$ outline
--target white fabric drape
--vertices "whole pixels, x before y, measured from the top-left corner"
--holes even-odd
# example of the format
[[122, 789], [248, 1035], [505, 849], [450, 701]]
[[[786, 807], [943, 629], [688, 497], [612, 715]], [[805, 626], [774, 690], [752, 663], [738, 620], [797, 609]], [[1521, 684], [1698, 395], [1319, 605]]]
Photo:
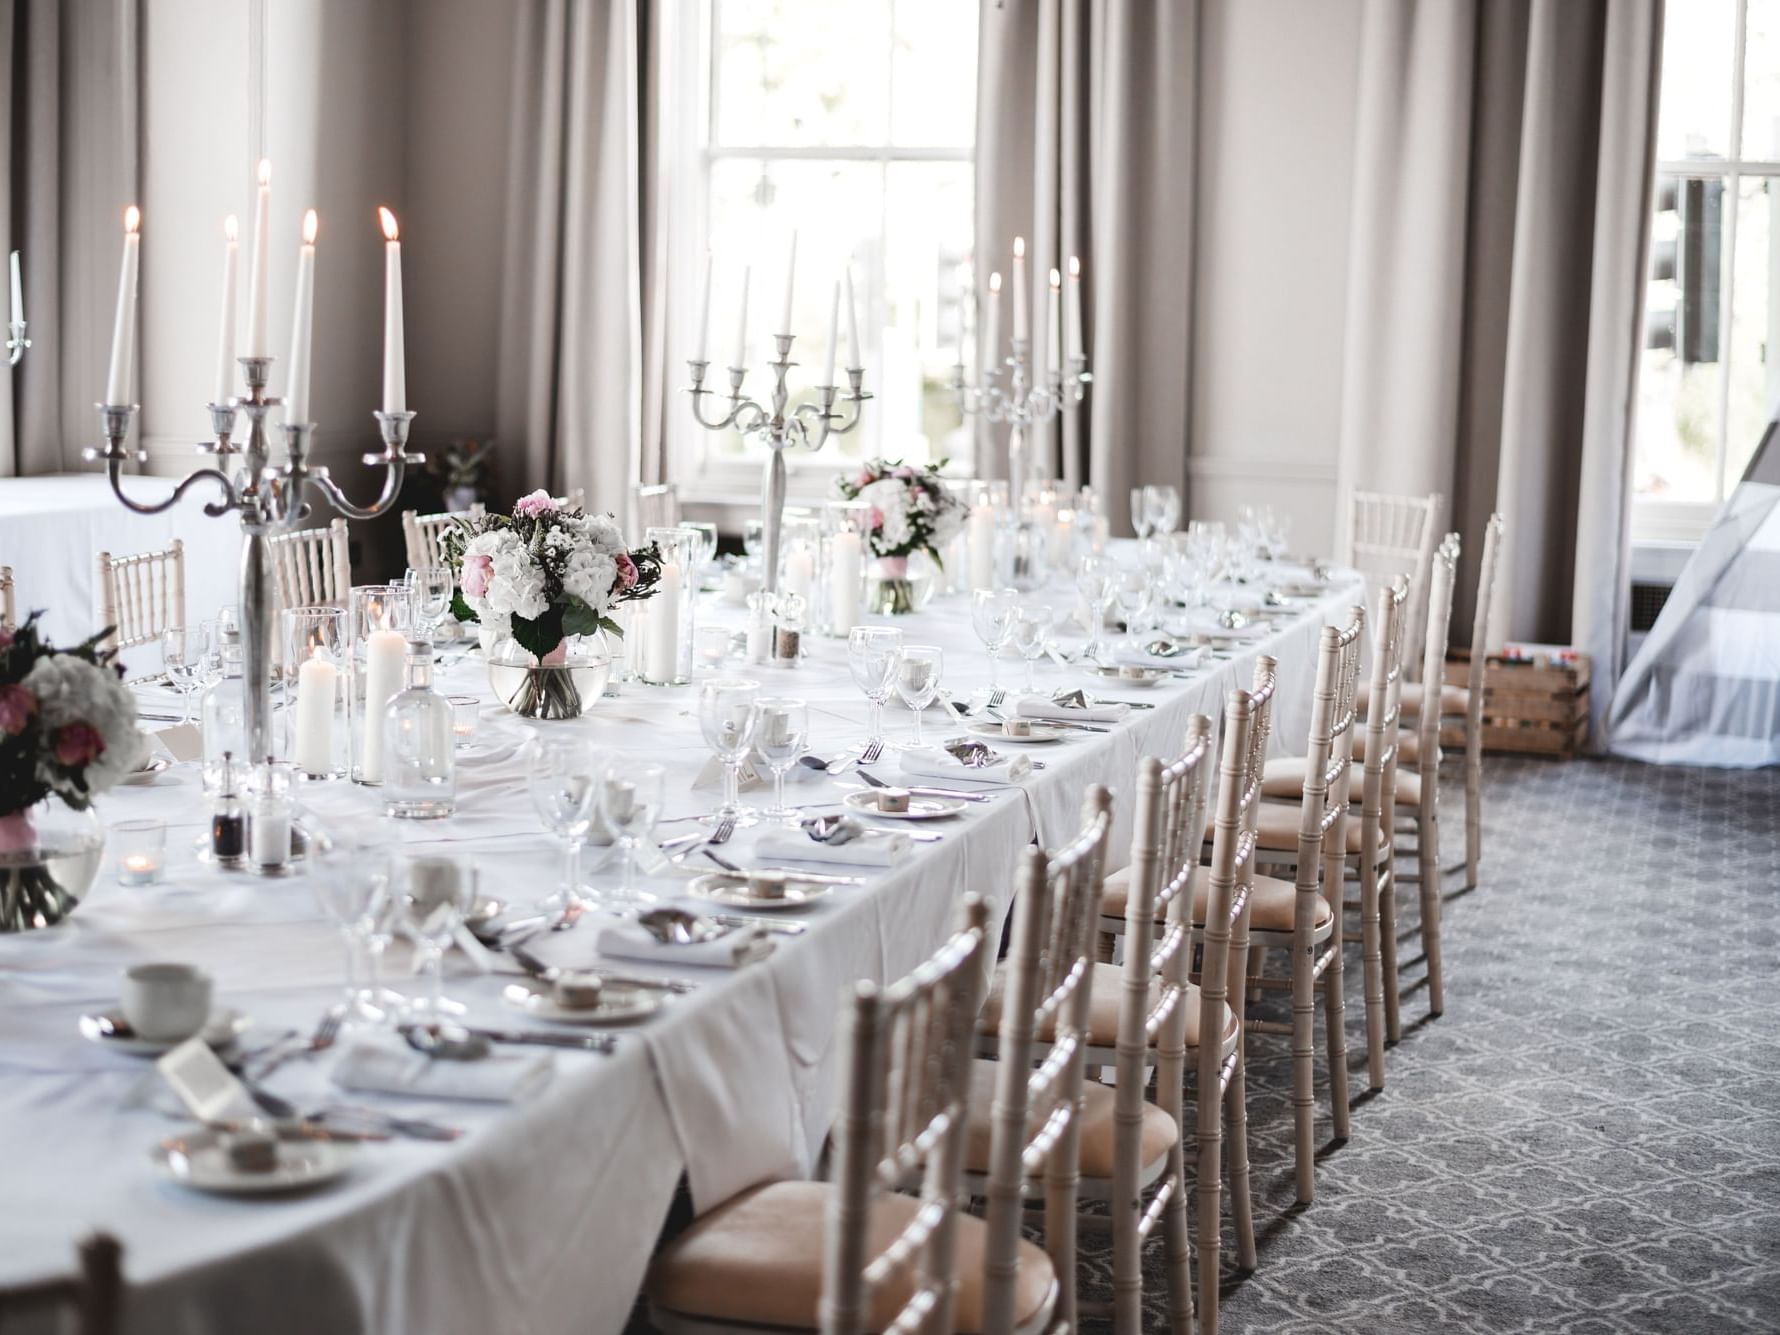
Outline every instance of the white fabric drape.
[[[1491, 641], [1513, 638], [1572, 643], [1593, 655], [1597, 731], [1624, 658], [1629, 452], [1662, 23], [1660, 0], [1369, 0], [1363, 18], [1357, 163], [1339, 469], [1341, 488], [1448, 494], [1455, 528], [1475, 536], [1495, 508], [1509, 519]], [[1454, 626], [1468, 625], [1481, 542], [1470, 543]]]

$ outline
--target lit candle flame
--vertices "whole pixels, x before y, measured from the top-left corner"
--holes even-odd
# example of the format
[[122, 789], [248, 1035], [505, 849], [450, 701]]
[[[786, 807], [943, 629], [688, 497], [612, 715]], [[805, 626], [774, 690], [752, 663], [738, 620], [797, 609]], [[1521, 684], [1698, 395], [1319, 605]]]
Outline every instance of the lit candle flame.
[[989, 290], [994, 293], [999, 293], [1002, 288], [1002, 275], [997, 271], [992, 271], [989, 280]]
[[1050, 286], [1053, 290], [1061, 288], [1061, 277], [1058, 269], [1052, 267], [1049, 272], [1049, 278]]
[[132, 234], [138, 233], [141, 216], [139, 208], [133, 204], [125, 209], [124, 219], [125, 233]]
[[238, 237], [238, 218], [232, 214], [226, 217], [223, 224], [226, 241], [235, 242]]
[[399, 231], [396, 216], [386, 207], [379, 206], [378, 212], [381, 228], [387, 240], [394, 241], [399, 240]]
[[258, 183], [262, 186], [269, 185], [271, 173], [271, 164], [269, 159], [263, 158], [258, 162], [257, 175]]
[[1024, 238], [1020, 236], [1016, 236], [1014, 240], [1013, 253], [1016, 258], [1023, 258], [1025, 254], [1025, 243]]
[[318, 230], [318, 218], [315, 209], [310, 209], [305, 212], [303, 220], [303, 239], [305, 245], [314, 245]]
[[1079, 278], [1081, 271], [1081, 263], [1079, 257], [1072, 255], [1069, 260], [1069, 274], [1072, 279]]

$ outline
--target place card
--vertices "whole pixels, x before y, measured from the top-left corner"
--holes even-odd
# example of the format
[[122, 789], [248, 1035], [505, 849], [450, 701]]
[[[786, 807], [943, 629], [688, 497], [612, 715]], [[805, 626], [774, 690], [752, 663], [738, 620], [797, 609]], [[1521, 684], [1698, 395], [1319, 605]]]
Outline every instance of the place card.
[[224, 1065], [201, 1036], [188, 1039], [159, 1058], [155, 1064], [162, 1077], [194, 1117], [205, 1123], [240, 1121], [256, 1116], [256, 1106], [246, 1088]]
[[203, 754], [202, 732], [195, 724], [180, 724], [156, 732], [151, 735], [176, 762], [189, 762], [201, 759]]
[[[710, 757], [703, 765], [691, 786], [694, 790], [707, 789], [720, 789], [724, 781], [724, 765], [714, 757]], [[738, 786], [741, 791], [747, 791], [763, 787], [767, 781], [756, 768], [751, 757], [741, 764], [738, 771]]]

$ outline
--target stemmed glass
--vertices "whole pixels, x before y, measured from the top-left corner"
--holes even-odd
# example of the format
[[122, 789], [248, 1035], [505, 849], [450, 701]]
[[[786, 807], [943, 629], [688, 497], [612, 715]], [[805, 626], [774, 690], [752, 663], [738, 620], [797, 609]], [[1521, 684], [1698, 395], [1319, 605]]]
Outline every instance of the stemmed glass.
[[1132, 526], [1138, 540], [1145, 540], [1149, 535], [1153, 521], [1150, 507], [1149, 488], [1141, 486], [1132, 488], [1130, 494], [1130, 511]]
[[1076, 579], [1077, 591], [1086, 603], [1089, 616], [1089, 639], [1082, 651], [1083, 658], [1090, 663], [1100, 663], [1105, 653], [1105, 646], [1102, 640], [1105, 616], [1114, 594], [1117, 567], [1110, 557], [1090, 557], [1083, 560], [1078, 567]]
[[809, 733], [809, 711], [805, 700], [791, 697], [768, 697], [760, 700], [754, 743], [754, 748], [772, 774], [774, 781], [774, 801], [772, 809], [763, 814], [769, 818], [792, 825], [798, 824], [802, 811], [787, 805], [784, 792], [785, 776], [806, 749]]
[[925, 710], [937, 699], [943, 667], [943, 652], [939, 647], [928, 645], [907, 645], [902, 650], [895, 677], [895, 688], [903, 704], [913, 712], [912, 740], [900, 749], [920, 749], [924, 747], [923, 722]]
[[464, 1014], [464, 1006], [443, 996], [443, 960], [474, 899], [476, 875], [474, 863], [466, 857], [434, 854], [400, 856], [396, 870], [396, 892], [407, 928], [425, 948], [429, 985], [428, 997], [410, 1004], [410, 1011], [428, 1014], [436, 1023], [442, 1016]]
[[169, 680], [180, 693], [182, 705], [181, 725], [191, 722], [191, 696], [199, 685], [206, 653], [204, 624], [196, 627], [170, 627], [164, 630], [161, 637], [163, 668]]
[[972, 624], [976, 634], [988, 652], [990, 673], [989, 691], [991, 695], [998, 687], [998, 655], [1009, 643], [1018, 606], [1018, 591], [1010, 588], [976, 590], [972, 596]]
[[345, 993], [340, 1012], [347, 1026], [376, 1026], [385, 1020], [387, 1012], [379, 1007], [379, 950], [372, 951], [373, 938], [390, 933], [395, 907], [390, 893], [388, 855], [378, 827], [371, 822], [342, 824], [320, 832], [315, 842], [316, 871], [310, 877], [316, 901], [341, 930], [346, 949]]
[[1140, 633], [1143, 619], [1151, 604], [1152, 592], [1150, 571], [1144, 566], [1121, 568], [1116, 577], [1114, 596], [1125, 623], [1126, 644], [1134, 646]]
[[450, 607], [455, 584], [451, 570], [446, 567], [408, 568], [405, 578], [410, 620], [420, 631], [423, 638], [431, 642], [436, 628]]
[[758, 519], [749, 519], [744, 521], [743, 534], [743, 546], [744, 554], [750, 566], [759, 566], [764, 548], [764, 522]]
[[1180, 520], [1180, 499], [1178, 490], [1175, 486], [1166, 484], [1151, 484], [1143, 488], [1146, 514], [1150, 528], [1158, 534], [1165, 535], [1174, 531]]
[[1013, 640], [1025, 663], [1024, 690], [1029, 694], [1035, 690], [1034, 669], [1035, 661], [1045, 653], [1048, 642], [1048, 631], [1054, 619], [1053, 608], [1047, 604], [1018, 610], [1013, 628]]
[[901, 629], [872, 626], [856, 626], [849, 632], [848, 657], [850, 672], [855, 683], [867, 697], [871, 705], [868, 744], [883, 744], [883, 709], [894, 680], [903, 645]]
[[706, 823], [718, 824], [726, 820], [744, 826], [756, 822], [756, 813], [740, 804], [739, 770], [754, 742], [759, 718], [760, 685], [757, 681], [728, 678], [720, 678], [704, 682], [699, 695], [699, 721], [704, 740], [712, 749], [724, 769], [724, 802], [718, 810], [703, 818]]
[[565, 842], [564, 881], [560, 896], [562, 908], [587, 907], [592, 902], [583, 890], [579, 868], [581, 848], [592, 827], [599, 782], [606, 770], [593, 746], [586, 739], [569, 736], [536, 736], [526, 745], [522, 758], [533, 807], [547, 829]]
[[599, 811], [604, 822], [618, 842], [622, 858], [619, 886], [601, 893], [603, 902], [624, 909], [654, 903], [657, 896], [634, 885], [638, 849], [643, 839], [649, 835], [659, 817], [665, 795], [665, 769], [659, 764], [628, 759], [610, 766], [599, 786]]

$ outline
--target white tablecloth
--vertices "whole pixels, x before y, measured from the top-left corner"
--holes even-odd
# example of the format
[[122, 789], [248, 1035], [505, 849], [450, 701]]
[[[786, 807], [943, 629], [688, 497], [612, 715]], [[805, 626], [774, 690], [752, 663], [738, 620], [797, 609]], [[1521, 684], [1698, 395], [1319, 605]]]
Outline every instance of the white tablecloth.
[[[220, 605], [237, 603], [241, 536], [237, 516], [208, 517], [201, 507], [217, 495], [215, 488], [193, 487], [177, 506], [159, 515], [140, 515], [125, 508], [114, 496], [103, 473], [0, 479], [0, 564], [13, 567], [20, 618], [33, 609], [45, 610], [41, 625], [53, 643], [73, 644], [99, 630], [93, 576], [93, 556], [102, 549], [118, 556], [166, 547], [175, 536], [184, 540], [188, 621], [212, 617]], [[124, 479], [125, 494], [149, 504], [167, 497], [174, 485], [167, 479], [133, 476]]]
[[[0, 940], [0, 1140], [10, 1151], [0, 1190], [0, 1285], [66, 1269], [79, 1235], [102, 1226], [125, 1243], [130, 1332], [238, 1330], [249, 1309], [259, 1332], [583, 1332], [621, 1329], [679, 1177], [687, 1175], [700, 1210], [757, 1181], [808, 1174], [832, 1119], [836, 999], [852, 979], [889, 979], [907, 970], [945, 938], [964, 890], [988, 895], [1004, 921], [1018, 852], [1037, 834], [1052, 843], [1071, 831], [1085, 787], [1099, 781], [1126, 792], [1139, 754], [1174, 752], [1191, 711], [1215, 713], [1226, 690], [1247, 683], [1259, 649], [1282, 661], [1276, 746], [1302, 749], [1318, 631], [1359, 595], [1356, 579], [1235, 657], [1151, 690], [1124, 690], [1045, 663], [1039, 686], [1086, 685], [1098, 695], [1146, 703], [1116, 729], [1030, 750], [1046, 768], [941, 827], [946, 835], [892, 871], [797, 914], [810, 930], [744, 971], [696, 970], [701, 986], [621, 1037], [614, 1056], [558, 1053], [555, 1081], [541, 1098], [521, 1107], [373, 1099], [468, 1128], [453, 1146], [402, 1141], [369, 1147], [347, 1181], [309, 1196], [262, 1202], [205, 1198], [159, 1180], [147, 1150], [178, 1124], [138, 1099], [149, 1067], [81, 1040], [75, 1017], [114, 1000], [119, 969], [146, 959], [189, 959], [215, 974], [218, 999], [253, 1015], [249, 1043], [287, 1029], [309, 1032], [340, 984], [343, 952], [300, 876], [282, 881], [223, 875], [192, 861], [188, 848], [205, 823], [194, 774], [175, 770], [150, 787], [117, 789], [102, 805], [107, 820], [164, 815], [177, 859], [165, 886], [125, 890], [109, 874], [65, 927]], [[459, 814], [448, 822], [402, 824], [402, 839], [475, 853], [486, 890], [522, 904], [556, 887], [560, 855], [531, 812], [517, 755], [500, 749], [460, 770]], [[578, 725], [617, 751], [664, 761], [672, 792], [660, 838], [693, 828], [676, 820], [710, 808], [716, 793], [690, 787], [707, 754], [697, 732], [694, 690], [628, 686]], [[799, 669], [745, 669], [779, 691], [806, 695], [814, 710], [813, 751], [831, 756], [861, 736], [866, 706], [847, 680], [843, 643], [820, 639]], [[960, 697], [988, 676], [965, 606], [952, 599], [901, 621], [909, 638], [945, 647], [945, 685]], [[479, 1022], [534, 1023], [499, 1002], [503, 978], [457, 973], [448, 984]], [[287, 1065], [271, 1086], [309, 1108], [329, 1099], [326, 1057]], [[317, 817], [372, 807], [368, 791], [334, 785], [304, 789]], [[592, 963], [596, 933], [586, 926], [548, 939], [553, 959]], [[809, 805], [838, 801], [837, 781], [799, 768], [796, 797]], [[491, 709], [483, 732], [518, 743], [526, 728]], [[480, 668], [473, 659], [446, 673], [446, 690], [475, 689]], [[1114, 861], [1129, 842], [1130, 813], [1120, 805]], [[727, 851], [746, 863], [755, 831], [741, 830]], [[684, 890], [682, 874], [651, 882], [666, 897]], [[891, 736], [906, 735], [908, 714], [890, 710]]]

